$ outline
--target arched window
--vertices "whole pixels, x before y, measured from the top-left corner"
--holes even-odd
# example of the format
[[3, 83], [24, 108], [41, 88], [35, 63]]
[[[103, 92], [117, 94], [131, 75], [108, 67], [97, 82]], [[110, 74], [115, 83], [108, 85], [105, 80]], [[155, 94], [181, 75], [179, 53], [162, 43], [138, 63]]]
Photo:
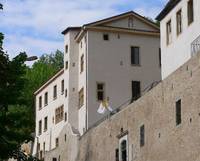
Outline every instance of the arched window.
[[121, 161], [127, 161], [127, 141], [125, 140], [124, 139], [121, 143]]

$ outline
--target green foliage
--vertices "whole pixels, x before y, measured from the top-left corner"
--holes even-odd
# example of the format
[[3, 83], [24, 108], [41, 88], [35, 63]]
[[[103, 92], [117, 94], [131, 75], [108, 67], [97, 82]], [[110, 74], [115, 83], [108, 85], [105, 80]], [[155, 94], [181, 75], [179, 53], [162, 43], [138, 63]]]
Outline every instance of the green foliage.
[[[3, 51], [2, 47], [2, 43], [1, 42], [0, 50], [0, 106], [0, 159], [6, 159], [11, 156], [13, 151], [17, 149], [21, 143], [22, 143], [26, 140], [30, 140], [30, 132], [28, 123], [23, 123], [26, 119], [27, 114], [26, 116], [25, 109], [23, 111], [22, 108], [25, 104], [22, 94], [26, 80], [24, 76], [26, 71], [26, 66], [24, 63], [27, 57], [26, 53], [21, 53], [10, 61], [7, 54]], [[3, 37], [1, 37], [0, 42], [3, 41]]]
[[[63, 53], [57, 50], [56, 52], [49, 55], [46, 54], [41, 57], [38, 61], [34, 63], [32, 67], [27, 67], [25, 64], [27, 57], [26, 53], [21, 53], [10, 61], [7, 54], [2, 49], [4, 35], [0, 32], [0, 160], [7, 159], [12, 157], [16, 157], [16, 152], [19, 152], [21, 144], [29, 141], [32, 139], [31, 134], [34, 130], [34, 124], [35, 126], [34, 117], [34, 98], [33, 94], [35, 90], [39, 87], [59, 70], [63, 67]], [[30, 157], [28, 160], [32, 160]]]

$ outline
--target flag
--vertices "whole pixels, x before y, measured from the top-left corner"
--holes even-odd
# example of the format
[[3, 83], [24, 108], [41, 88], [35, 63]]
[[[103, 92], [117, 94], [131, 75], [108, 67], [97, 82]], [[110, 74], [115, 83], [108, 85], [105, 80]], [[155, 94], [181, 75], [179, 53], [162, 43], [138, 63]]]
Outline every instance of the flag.
[[105, 113], [105, 107], [104, 107], [102, 102], [101, 102], [99, 107], [97, 111], [97, 112], [101, 114]]
[[104, 114], [106, 110], [110, 111], [111, 113], [113, 110], [109, 104], [107, 100], [105, 100], [101, 102], [99, 107], [97, 111], [98, 113], [103, 114]]

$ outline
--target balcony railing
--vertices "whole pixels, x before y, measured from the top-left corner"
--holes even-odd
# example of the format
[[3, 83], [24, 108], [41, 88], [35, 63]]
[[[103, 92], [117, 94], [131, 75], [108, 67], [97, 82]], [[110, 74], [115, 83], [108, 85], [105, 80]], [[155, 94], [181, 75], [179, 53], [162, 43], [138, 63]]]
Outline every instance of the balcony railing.
[[198, 37], [192, 42], [191, 47], [191, 52], [192, 56], [196, 55], [200, 50], [200, 36]]

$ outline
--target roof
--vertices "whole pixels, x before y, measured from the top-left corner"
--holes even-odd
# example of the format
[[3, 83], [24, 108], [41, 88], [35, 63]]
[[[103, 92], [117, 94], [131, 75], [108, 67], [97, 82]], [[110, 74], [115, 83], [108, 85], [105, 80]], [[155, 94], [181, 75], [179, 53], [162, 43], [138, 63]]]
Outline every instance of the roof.
[[165, 7], [164, 8], [159, 14], [156, 18], [156, 20], [161, 21], [164, 17], [165, 19], [165, 17], [178, 3], [182, 0], [169, 0]]
[[147, 18], [142, 16], [137, 13], [133, 11], [130, 11], [117, 15], [107, 18], [97, 21], [83, 25], [83, 26], [87, 26], [96, 25], [104, 23], [115, 20], [116, 19], [122, 18], [127, 16], [132, 15], [136, 16], [138, 18], [142, 19], [148, 23], [149, 24], [158, 29], [159, 29], [159, 28], [156, 23], [155, 23]]
[[63, 32], [62, 30], [62, 34], [66, 34], [68, 31], [75, 30], [81, 30], [81, 27], [70, 27], [66, 28]]
[[64, 68], [63, 68], [60, 70], [50, 78], [41, 86], [40, 85], [39, 89], [37, 89], [34, 93], [34, 95], [36, 95], [42, 91], [44, 89], [57, 78], [64, 73]]

